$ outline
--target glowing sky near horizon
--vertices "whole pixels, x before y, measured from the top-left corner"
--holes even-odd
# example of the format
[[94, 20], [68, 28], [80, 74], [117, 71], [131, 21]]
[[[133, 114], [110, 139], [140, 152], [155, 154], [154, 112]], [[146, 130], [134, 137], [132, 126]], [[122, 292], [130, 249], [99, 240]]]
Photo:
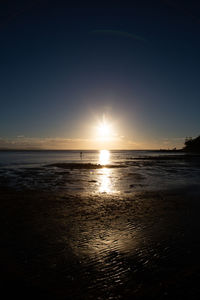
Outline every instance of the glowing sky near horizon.
[[[0, 148], [49, 148], [70, 149], [75, 148], [92, 149], [136, 149], [181, 147], [186, 136], [197, 136], [200, 132], [199, 114], [200, 106], [199, 74], [200, 64], [199, 56], [200, 50], [199, 34], [200, 30], [200, 9], [197, 2], [174, 0], [172, 6], [171, 1], [137, 0], [127, 5], [120, 3], [88, 3], [70, 4], [66, 1], [41, 1], [23, 0], [19, 2], [8, 0], [0, 3], [1, 18], [0, 33], [1, 44], [0, 53], [0, 76], [1, 80], [0, 99]], [[104, 115], [107, 123], [102, 122]]]

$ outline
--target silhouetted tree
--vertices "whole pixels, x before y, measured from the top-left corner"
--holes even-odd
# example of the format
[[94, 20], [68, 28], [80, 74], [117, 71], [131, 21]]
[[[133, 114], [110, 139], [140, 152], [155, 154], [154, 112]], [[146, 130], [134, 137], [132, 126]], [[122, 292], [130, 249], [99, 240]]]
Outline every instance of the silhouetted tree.
[[184, 145], [185, 144], [184, 148], [183, 149], [184, 151], [193, 152], [200, 152], [200, 136], [199, 136], [195, 138], [187, 137], [186, 137], [185, 141]]

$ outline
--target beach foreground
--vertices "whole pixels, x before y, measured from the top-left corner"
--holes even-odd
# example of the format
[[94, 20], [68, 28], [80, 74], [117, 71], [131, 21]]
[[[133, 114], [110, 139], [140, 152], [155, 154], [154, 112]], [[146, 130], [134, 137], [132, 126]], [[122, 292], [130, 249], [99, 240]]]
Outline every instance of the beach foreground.
[[133, 299], [150, 298], [154, 299], [191, 298], [197, 298], [200, 293], [199, 283], [200, 277], [200, 235], [199, 204], [200, 194], [198, 188], [162, 191], [140, 191], [128, 195], [112, 194], [83, 195], [61, 191], [50, 192], [46, 191], [17, 190], [10, 188], [1, 188], [0, 192], [1, 234], [1, 282], [8, 299], [10, 295], [19, 295], [21, 299], [40, 297], [51, 299]]

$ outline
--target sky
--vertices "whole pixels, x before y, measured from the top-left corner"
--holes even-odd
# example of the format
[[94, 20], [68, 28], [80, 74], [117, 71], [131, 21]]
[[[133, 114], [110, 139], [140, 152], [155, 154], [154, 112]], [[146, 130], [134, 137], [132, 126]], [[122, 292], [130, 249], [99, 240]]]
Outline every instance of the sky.
[[[84, 1], [65, 1], [35, 0], [17, 1], [3, 0], [0, 4], [0, 148], [37, 149], [151, 149], [182, 147], [186, 136], [194, 137], [200, 135], [200, 120], [199, 116], [200, 106], [200, 6], [197, 1], [161, 0], [135, 0], [130, 3], [123, 1], [113, 1], [88, 3]], [[99, 134], [99, 128], [104, 124], [110, 129], [109, 135]]]

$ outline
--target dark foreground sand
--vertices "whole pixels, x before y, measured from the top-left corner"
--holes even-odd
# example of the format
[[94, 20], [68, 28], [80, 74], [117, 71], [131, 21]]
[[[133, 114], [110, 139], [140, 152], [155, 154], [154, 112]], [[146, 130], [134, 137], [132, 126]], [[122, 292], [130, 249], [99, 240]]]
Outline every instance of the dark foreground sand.
[[190, 190], [150, 192], [142, 192], [128, 196], [122, 195], [78, 195], [62, 192], [34, 191], [16, 191], [11, 189], [1, 188], [0, 192], [1, 236], [0, 234], [1, 248], [0, 258], [1, 266], [0, 278], [2, 287], [1, 292], [6, 292], [5, 300], [12, 295], [21, 299], [34, 299], [38, 298], [49, 299], [149, 299], [192, 299], [197, 299], [200, 294], [200, 233], [200, 194], [198, 190]]

